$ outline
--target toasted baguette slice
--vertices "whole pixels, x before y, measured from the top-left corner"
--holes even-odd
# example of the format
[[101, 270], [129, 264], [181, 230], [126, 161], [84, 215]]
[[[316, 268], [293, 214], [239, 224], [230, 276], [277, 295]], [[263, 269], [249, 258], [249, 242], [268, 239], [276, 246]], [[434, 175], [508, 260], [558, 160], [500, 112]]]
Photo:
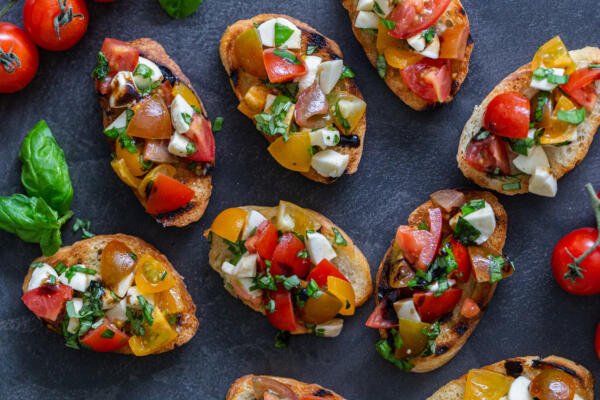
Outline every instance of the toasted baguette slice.
[[[410, 372], [422, 373], [434, 370], [444, 365], [454, 357], [466, 342], [475, 329], [482, 317], [487, 306], [494, 294], [497, 284], [483, 283], [477, 284], [472, 277], [468, 285], [464, 287], [462, 297], [449, 318], [445, 319], [440, 326], [440, 333], [435, 342], [436, 351], [432, 355], [413, 358], [409, 359], [413, 367]], [[504, 208], [493, 194], [483, 191], [463, 191], [466, 201], [477, 199], [484, 199], [492, 208], [496, 217], [496, 227], [494, 232], [483, 245], [497, 254], [501, 254], [506, 240], [508, 216]], [[387, 275], [392, 264], [391, 257], [393, 242], [380, 264], [376, 280], [377, 293], [382, 294], [389, 289]], [[428, 209], [438, 207], [430, 200], [420, 206], [411, 213], [408, 219], [408, 226], [417, 226], [428, 223]], [[479, 307], [481, 311], [476, 317], [468, 319], [460, 314], [461, 307], [467, 297], [471, 298]], [[387, 330], [380, 329], [381, 337], [387, 337]], [[382, 296], [376, 296], [376, 303], [379, 304]]]
[[[179, 162], [176, 166], [176, 179], [183, 183], [194, 191], [195, 195], [189, 204], [184, 208], [171, 212], [153, 216], [157, 221], [165, 227], [172, 226], [183, 227], [199, 220], [204, 213], [208, 205], [212, 192], [212, 179], [210, 175], [200, 176], [187, 168], [185, 164]], [[139, 38], [128, 43], [139, 50], [140, 55], [154, 62], [158, 65], [167, 69], [175, 78], [183, 83], [192, 90], [200, 102], [202, 109], [203, 116], [208, 120], [205, 108], [200, 98], [189, 80], [184, 74], [181, 69], [169, 56], [161, 45], [157, 42], [148, 38]], [[113, 114], [105, 101], [101, 98], [100, 102], [103, 112], [103, 122], [105, 129], [118, 115]], [[143, 206], [146, 202], [137, 190], [132, 190]]]
[[274, 380], [286, 386], [298, 396], [312, 396], [324, 399], [335, 400], [344, 400], [343, 397], [317, 384], [309, 384], [288, 378], [269, 376], [262, 376], [246, 375], [236, 380], [230, 388], [226, 396], [226, 400], [256, 400], [257, 398], [255, 394], [253, 383], [253, 378], [265, 378], [270, 380]]
[[[529, 192], [529, 175], [522, 174], [518, 178], [520, 189], [516, 190], [504, 190], [502, 186], [506, 183], [506, 179], [493, 177], [470, 166], [465, 160], [465, 153], [468, 145], [472, 138], [480, 132], [486, 108], [490, 101], [498, 95], [505, 92], [514, 91], [522, 93], [526, 95], [531, 92], [530, 85], [532, 76], [531, 63], [521, 67], [500, 82], [484, 100], [481, 105], [475, 107], [473, 114], [467, 122], [462, 132], [458, 149], [457, 159], [459, 167], [465, 176], [480, 186], [508, 195], [520, 194]], [[593, 111], [586, 113], [585, 121], [578, 126], [573, 140], [571, 144], [562, 146], [544, 146], [550, 165], [551, 173], [557, 180], [578, 165], [586, 155], [600, 124], [600, 101], [598, 101]], [[582, 49], [570, 51], [570, 56], [579, 68], [600, 62], [600, 48], [592, 47], [587, 47]], [[600, 85], [596, 83], [596, 93], [600, 95]]]
[[[401, 75], [401, 70], [388, 67], [386, 73], [384, 80], [390, 89], [406, 104], [415, 110], [420, 111], [428, 108], [434, 105], [418, 96], [407, 87]], [[379, 53], [377, 47], [377, 33], [370, 30], [361, 29], [354, 26], [354, 22], [359, 11], [357, 10], [358, 0], [342, 0], [342, 4], [349, 14], [354, 34], [357, 39], [362, 46], [371, 64], [376, 67]], [[474, 43], [470, 35], [463, 60], [452, 60], [452, 84], [450, 96], [445, 103], [451, 102], [460, 88], [468, 73], [470, 57], [473, 49]], [[448, 22], [450, 26], [461, 24], [465, 24], [469, 27], [469, 20], [460, 0], [452, 0], [444, 14], [440, 17], [440, 21]]]
[[[158, 260], [167, 268], [169, 273], [175, 278], [178, 291], [181, 295], [185, 308], [181, 315], [176, 329], [178, 334], [176, 340], [159, 349], [154, 354], [166, 352], [183, 345], [190, 341], [197, 331], [199, 326], [199, 322], [195, 315], [196, 307], [187, 289], [182, 277], [165, 256], [150, 244], [136, 237], [123, 234], [115, 234], [111, 235], [100, 235], [77, 242], [70, 246], [62, 247], [54, 256], [37, 258], [34, 262], [44, 262], [54, 267], [61, 262], [68, 266], [79, 264], [83, 264], [98, 271], [100, 270], [100, 258], [103, 250], [110, 241], [117, 240], [125, 244], [137, 255], [148, 254]], [[30, 268], [24, 280], [22, 288], [24, 294], [26, 291], [34, 269]], [[133, 354], [128, 346], [124, 346], [116, 352], [124, 354]], [[48, 329], [60, 334], [53, 325], [47, 324]]]
[[[570, 360], [556, 356], [550, 356], [543, 358], [536, 356], [527, 356], [523, 357], [516, 357], [504, 360], [481, 368], [487, 370], [514, 377], [523, 376], [532, 379], [540, 373], [541, 369], [551, 367], [559, 369], [569, 374], [575, 378], [577, 385], [576, 394], [580, 396], [582, 400], [593, 400], [594, 396], [594, 379], [590, 372], [584, 367]], [[428, 400], [460, 400], [464, 398], [467, 375], [461, 377], [452, 381], [445, 385], [428, 398]]]
[[[242, 99], [249, 87], [247, 82], [243, 82], [239, 77], [239, 70], [235, 57], [235, 39], [242, 33], [256, 24], [260, 24], [270, 19], [281, 17], [289, 20], [302, 31], [302, 47], [301, 51], [305, 53], [308, 46], [313, 46], [317, 48], [312, 55], [321, 57], [323, 62], [338, 59], [343, 59], [343, 54], [337, 43], [323, 35], [305, 23], [289, 16], [278, 14], [260, 14], [248, 20], [241, 20], [228, 27], [221, 39], [220, 46], [220, 56], [224, 67], [229, 77], [230, 83], [238, 100]], [[359, 137], [360, 143], [357, 147], [336, 146], [331, 148], [340, 153], [349, 155], [349, 160], [346, 170], [346, 174], [353, 174], [357, 171], [362, 154], [366, 127], [366, 112], [352, 133]], [[337, 178], [324, 177], [311, 168], [310, 171], [301, 173], [307, 178], [317, 182], [328, 184], [334, 182]], [[364, 100], [363, 95], [353, 79], [343, 79], [345, 91]], [[262, 134], [270, 143], [277, 139], [273, 136]], [[256, 83], [260, 82], [256, 77]]]

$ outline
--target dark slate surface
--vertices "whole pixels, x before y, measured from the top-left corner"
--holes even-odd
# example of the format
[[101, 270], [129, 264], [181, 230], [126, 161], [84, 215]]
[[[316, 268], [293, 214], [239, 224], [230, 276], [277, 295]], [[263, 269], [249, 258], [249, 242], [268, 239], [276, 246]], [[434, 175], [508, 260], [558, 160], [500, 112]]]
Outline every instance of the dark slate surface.
[[[556, 199], [527, 196], [501, 197], [510, 217], [506, 253], [515, 259], [517, 274], [500, 285], [486, 315], [464, 349], [447, 366], [426, 375], [404, 374], [380, 359], [373, 349], [377, 334], [363, 325], [373, 306], [373, 299], [347, 322], [342, 335], [335, 341], [308, 336], [294, 339], [287, 350], [273, 348], [274, 331], [264, 319], [227, 294], [220, 279], [207, 265], [208, 244], [201, 235], [222, 208], [245, 204], [273, 205], [284, 198], [321, 212], [343, 227], [361, 247], [371, 263], [373, 274], [396, 229], [431, 192], [445, 187], [470, 186], [456, 167], [455, 156], [459, 134], [472, 109], [503, 77], [531, 59], [538, 46], [559, 32], [571, 50], [600, 42], [597, 1], [465, 1], [476, 45], [471, 64], [471, 72], [453, 105], [417, 114], [394, 97], [369, 64], [351, 32], [348, 16], [338, 1], [227, 0], [206, 2], [195, 15], [182, 21], [170, 20], [155, 0], [90, 4], [91, 22], [87, 36], [72, 50], [62, 53], [41, 52], [41, 66], [35, 82], [19, 94], [0, 97], [0, 194], [21, 191], [17, 153], [24, 135], [40, 118], [46, 118], [67, 156], [75, 189], [73, 208], [77, 216], [93, 220], [94, 233], [126, 233], [140, 236], [158, 246], [181, 272], [198, 307], [201, 328], [195, 338], [183, 348], [157, 357], [138, 358], [80, 352], [65, 348], [60, 337], [47, 332], [19, 301], [21, 283], [29, 261], [39, 255], [39, 249], [0, 231], [0, 280], [0, 333], [3, 338], [0, 348], [0, 398], [106, 399], [120, 397], [154, 399], [170, 398], [223, 399], [232, 380], [246, 373], [272, 374], [319, 382], [351, 399], [423, 399], [445, 383], [473, 368], [511, 356], [556, 354], [577, 360], [598, 374], [600, 367], [593, 350], [593, 335], [600, 308], [600, 297], [575, 298], [561, 291], [551, 277], [549, 259], [554, 243], [571, 229], [594, 224], [582, 186], [590, 180], [600, 188], [598, 143], [594, 143], [584, 163], [560, 181]], [[362, 164], [357, 174], [325, 187], [279, 167], [266, 153], [266, 143], [237, 109], [218, 56], [218, 41], [227, 24], [263, 12], [282, 12], [304, 20], [339, 42], [368, 102], [368, 132]], [[121, 184], [110, 169], [108, 148], [101, 135], [101, 119], [89, 74], [104, 36], [131, 39], [146, 36], [159, 40], [197, 87], [212, 118], [225, 116], [224, 130], [216, 135], [218, 160], [214, 178], [215, 189], [206, 217], [186, 229], [162, 229], [144, 212], [128, 188]], [[14, 8], [7, 19], [20, 25], [20, 10]], [[64, 234], [65, 244], [77, 240], [68, 227]]]

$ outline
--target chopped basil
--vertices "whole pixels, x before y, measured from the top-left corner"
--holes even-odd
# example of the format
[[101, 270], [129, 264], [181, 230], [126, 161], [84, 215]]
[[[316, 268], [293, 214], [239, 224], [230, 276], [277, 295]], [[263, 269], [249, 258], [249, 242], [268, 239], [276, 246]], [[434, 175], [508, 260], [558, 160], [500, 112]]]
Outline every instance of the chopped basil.
[[503, 279], [502, 271], [507, 261], [501, 256], [494, 256], [490, 255], [489, 258], [490, 262], [489, 266], [490, 280], [491, 283], [495, 283]]
[[549, 97], [549, 93], [544, 91], [541, 91], [538, 95], [536, 104], [535, 117], [535, 121], [538, 122], [542, 121], [543, 117], [543, 112], [544, 108], [548, 101]]
[[112, 128], [104, 131], [104, 134], [109, 138], [115, 141], [118, 140], [121, 147], [133, 154], [137, 153], [138, 150], [136, 146], [135, 140], [126, 134], [128, 124], [133, 116], [133, 111], [127, 108], [126, 113], [126, 126], [122, 128]]
[[425, 39], [426, 43], [430, 43], [434, 38], [436, 34], [436, 30], [434, 26], [433, 26], [429, 28], [422, 33], [422, 37]]
[[133, 75], [138, 76], [140, 76], [146, 79], [150, 79], [152, 75], [152, 70], [147, 66], [143, 64], [138, 64], [133, 73]]
[[293, 105], [290, 99], [286, 96], [282, 95], [278, 95], [273, 102], [269, 112], [264, 112], [256, 115], [255, 117], [257, 130], [268, 135], [274, 136], [280, 133], [287, 140], [289, 125], [284, 122], [289, 109]]
[[142, 310], [143, 319], [151, 326], [153, 324], [154, 320], [152, 314], [154, 309], [154, 305], [147, 301], [145, 297], [142, 295], [138, 295], [137, 298], [139, 303]]
[[272, 83], [267, 80], [262, 82], [269, 88], [276, 89], [282, 94], [288, 97], [293, 98], [297, 96], [299, 89], [299, 83], [297, 82]]
[[567, 111], [563, 110], [559, 110], [557, 113], [557, 118], [562, 121], [577, 125], [583, 122], [586, 116], [586, 111], [584, 107], [579, 109], [571, 110]]
[[394, 356], [392, 347], [386, 339], [380, 339], [376, 344], [376, 349], [378, 354], [385, 360], [391, 363], [400, 369], [404, 371], [410, 371], [413, 367], [409, 360], [403, 359], [399, 359]]
[[230, 261], [231, 264], [236, 265], [241, 258], [246, 252], [247, 250], [245, 246], [245, 241], [241, 240], [234, 242], [228, 241], [227, 239], [223, 239], [225, 243], [228, 247], [228, 250], [232, 253], [233, 257]]
[[355, 76], [355, 74], [350, 67], [344, 65], [341, 77], [342, 79], [345, 78], [354, 78]]
[[417, 270], [414, 277], [407, 284], [408, 288], [413, 289], [420, 289], [427, 290], [429, 286], [438, 281], [438, 288], [434, 293], [434, 295], [439, 296], [450, 287], [447, 278], [452, 272], [458, 268], [458, 264], [452, 251], [452, 247], [449, 243], [445, 243], [442, 248], [440, 253], [428, 267], [426, 271]]
[[69, 318], [79, 318], [79, 315], [75, 310], [73, 301], [70, 301], [66, 302], [66, 311]]
[[278, 275], [276, 278], [277, 282], [283, 283], [284, 288], [288, 291], [292, 291], [291, 290], [300, 286], [301, 281], [300, 280], [297, 275], [293, 275], [289, 277]]
[[521, 189], [521, 183], [519, 182], [510, 182], [502, 185], [502, 189], [508, 191], [517, 190]]
[[381, 9], [380, 5], [376, 2], [374, 2], [373, 5], [373, 12], [381, 16], [385, 16], [385, 14], [383, 10]]
[[267, 273], [262, 275], [257, 275], [253, 280], [253, 285], [249, 289], [250, 291], [254, 291], [258, 289], [265, 290], [274, 291], [278, 290], [274, 277], [270, 273], [269, 269], [267, 269]]
[[270, 298], [266, 305], [264, 306], [265, 310], [272, 314], [273, 313], [274, 313], [276, 309], [276, 305], [274, 300]]
[[65, 273], [65, 277], [66, 277], [69, 283], [70, 283], [72, 278], [74, 277], [77, 272], [90, 275], [96, 275], [97, 271], [93, 269], [88, 268], [78, 264], [79, 265], [74, 265], [69, 268]]
[[336, 244], [341, 246], [345, 246], [348, 244], [346, 240], [341, 233], [336, 227], [333, 227], [332, 230], [334, 232], [335, 238], [335, 242]]
[[126, 317], [130, 324], [130, 329], [133, 334], [137, 336], [144, 336], [146, 332], [144, 325], [144, 319], [143, 315], [140, 311], [127, 307], [126, 310]]
[[424, 230], [429, 231], [429, 227], [427, 223], [423, 222], [420, 222], [417, 227], [418, 227], [419, 230]]
[[477, 238], [481, 235], [480, 231], [478, 230], [470, 223], [464, 218], [460, 216], [457, 222], [454, 230], [455, 236], [460, 242], [466, 245], [470, 245], [474, 243]]
[[391, 30], [395, 29], [396, 25], [395, 21], [390, 20], [386, 19], [382, 19], [382, 22], [384, 26], [385, 26], [387, 30]]
[[274, 29], [275, 33], [274, 37], [275, 45], [276, 47], [280, 47], [282, 45], [291, 37], [294, 32], [294, 30], [287, 26], [279, 23], [280, 22], [276, 22], [275, 25]]
[[490, 136], [490, 132], [485, 130], [483, 130], [477, 134], [474, 138], [477, 141], [481, 141], [486, 139]]
[[[79, 337], [81, 337], [91, 329], [94, 328], [94, 321], [99, 322], [104, 315], [102, 307], [102, 296], [105, 290], [98, 281], [92, 281], [86, 292], [83, 293], [82, 297], [83, 303], [79, 313], [75, 312], [74, 306], [72, 301], [67, 302], [66, 307], [66, 314], [62, 324], [62, 332], [67, 346], [77, 349], [81, 347], [79, 341]], [[76, 333], [71, 333], [67, 330], [70, 318], [79, 318], [79, 326]]]
[[59, 262], [54, 268], [57, 274], [60, 275], [67, 270], [67, 266], [62, 262]]
[[346, 131], [348, 131], [352, 128], [349, 122], [342, 114], [339, 105], [339, 101], [338, 101], [335, 106], [335, 117]]
[[224, 119], [223, 117], [219, 116], [220, 117], [216, 117], [213, 126], [213, 132], [218, 132], [222, 130], [222, 127]]
[[54, 275], [50, 275], [48, 280], [48, 284], [53, 285], [55, 285], [57, 282], [56, 277]]
[[308, 297], [319, 298], [322, 294], [321, 290], [320, 290], [318, 285], [314, 279], [311, 279], [308, 283], [306, 288]]
[[440, 333], [440, 323], [441, 322], [437, 321], [431, 325], [428, 329], [425, 329], [421, 332], [428, 338], [428, 343], [425, 349], [421, 354], [421, 356], [427, 356], [431, 355], [435, 353], [436, 346], [435, 344], [436, 340]]
[[569, 80], [569, 75], [558, 75], [554, 74], [553, 70], [548, 68], [538, 67], [532, 74], [533, 79], [540, 81], [546, 79], [549, 83], [556, 84], [566, 84]]
[[34, 269], [43, 267], [46, 264], [42, 262], [33, 262], [30, 266], [30, 268]]
[[384, 55], [383, 54], [379, 54], [376, 63], [377, 71], [379, 75], [382, 79], [385, 78], [387, 69], [387, 63]]
[[97, 60], [96, 65], [92, 72], [92, 77], [98, 80], [104, 80], [108, 74], [109, 70], [109, 64], [107, 59], [105, 55], [100, 51], [97, 56]]
[[461, 207], [461, 212], [463, 217], [468, 215], [476, 211], [484, 208], [485, 206], [485, 201], [482, 199], [474, 199], [476, 200], [471, 200]]
[[110, 329], [107, 328], [101, 335], [102, 338], [110, 339], [114, 337], [115, 333], [115, 332]]
[[508, 142], [512, 150], [519, 154], [527, 156], [530, 149], [536, 145], [540, 144], [539, 139], [545, 130], [542, 128], [536, 130], [533, 138], [528, 137], [523, 139], [506, 139]]
[[310, 258], [309, 257], [309, 255], [306, 249], [305, 249], [303, 250], [302, 250], [297, 253], [297, 257], [304, 259]]
[[281, 58], [287, 62], [291, 64], [299, 65], [302, 64], [301, 60], [294, 54], [287, 50], [283, 49], [275, 49], [273, 52], [275, 55]]
[[90, 238], [95, 236], [95, 234], [91, 232], [90, 231], [91, 225], [91, 221], [78, 218], [76, 218], [75, 222], [72, 228], [73, 232], [77, 232], [77, 231], [81, 230], [82, 236], [85, 239]]
[[589, 67], [587, 68], [591, 68], [598, 69], [600, 68], [600, 64], [591, 64], [587, 66]]
[[189, 156], [194, 154], [195, 153], [196, 153], [197, 148], [195, 144], [196, 143], [194, 143], [190, 141], [186, 146], [186, 154]]
[[317, 51], [318, 47], [318, 46], [313, 45], [309, 45], [308, 44], [306, 53], [307, 55], [311, 55], [313, 54]]
[[192, 121], [192, 118], [190, 114], [186, 113], [181, 113], [181, 117], [182, 117], [186, 124], [190, 125]]

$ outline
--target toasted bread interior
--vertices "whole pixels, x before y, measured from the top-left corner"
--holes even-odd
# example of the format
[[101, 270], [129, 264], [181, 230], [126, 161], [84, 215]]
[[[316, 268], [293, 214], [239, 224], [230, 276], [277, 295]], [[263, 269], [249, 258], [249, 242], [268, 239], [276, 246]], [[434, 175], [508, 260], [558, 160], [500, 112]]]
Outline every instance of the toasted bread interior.
[[[293, 391], [298, 396], [313, 396], [324, 399], [335, 400], [344, 400], [343, 397], [335, 393], [316, 384], [308, 384], [293, 379], [271, 376], [262, 376], [265, 378], [272, 379], [285, 385]], [[252, 375], [246, 375], [236, 380], [230, 388], [226, 396], [226, 400], [256, 400], [252, 379], [256, 376]]]

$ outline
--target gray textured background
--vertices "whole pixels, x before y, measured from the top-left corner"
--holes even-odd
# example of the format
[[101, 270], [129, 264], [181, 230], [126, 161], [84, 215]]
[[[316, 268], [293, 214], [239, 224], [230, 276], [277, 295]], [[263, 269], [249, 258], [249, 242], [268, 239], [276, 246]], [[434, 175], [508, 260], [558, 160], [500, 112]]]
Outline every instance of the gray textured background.
[[[600, 377], [600, 365], [593, 351], [593, 334], [600, 312], [600, 297], [576, 298], [561, 291], [551, 277], [549, 257], [556, 241], [571, 229], [594, 224], [582, 186], [590, 180], [600, 189], [598, 143], [593, 144], [585, 161], [559, 182], [559, 194], [554, 200], [526, 195], [516, 198], [500, 197], [510, 216], [506, 253], [514, 259], [518, 270], [512, 278], [501, 283], [485, 317], [463, 350], [447, 366], [426, 375], [404, 374], [379, 358], [373, 349], [378, 333], [363, 326], [373, 306], [373, 299], [346, 322], [342, 336], [333, 340], [307, 336], [293, 339], [287, 350], [273, 348], [274, 331], [266, 320], [227, 294], [218, 276], [207, 265], [208, 245], [201, 235], [219, 211], [227, 207], [246, 204], [275, 205], [281, 197], [322, 212], [345, 229], [367, 255], [374, 272], [397, 227], [432, 191], [451, 186], [470, 186], [456, 167], [455, 156], [459, 133], [474, 107], [503, 77], [531, 59], [538, 46], [559, 32], [570, 49], [600, 43], [598, 1], [465, 1], [475, 42], [470, 73], [453, 105], [417, 114], [394, 97], [372, 68], [352, 35], [347, 14], [338, 1], [230, 0], [207, 0], [193, 17], [176, 22], [163, 13], [156, 0], [118, 1], [113, 4], [90, 4], [91, 22], [87, 36], [73, 49], [59, 54], [42, 51], [39, 74], [27, 89], [13, 96], [0, 95], [0, 195], [21, 191], [17, 153], [22, 139], [39, 118], [46, 118], [67, 156], [75, 190], [73, 209], [78, 217], [92, 220], [94, 233], [127, 233], [143, 237], [164, 252], [182, 274], [196, 303], [201, 326], [195, 338], [183, 348], [157, 357], [137, 358], [66, 349], [61, 338], [48, 333], [20, 302], [20, 286], [28, 264], [40, 250], [0, 231], [0, 305], [0, 398], [101, 399], [121, 397], [153, 399], [175, 398], [222, 399], [233, 380], [246, 373], [275, 374], [323, 384], [350, 399], [423, 399], [441, 385], [472, 368], [511, 356], [557, 354], [579, 361]], [[324, 187], [279, 167], [266, 152], [266, 142], [239, 111], [218, 57], [218, 40], [228, 23], [263, 12], [282, 12], [304, 20], [340, 44], [368, 103], [368, 133], [359, 173]], [[126, 40], [146, 36], [159, 40], [199, 90], [211, 117], [225, 116], [224, 130], [216, 134], [217, 158], [212, 201], [203, 220], [185, 229], [162, 229], [145, 213], [128, 188], [111, 172], [108, 146], [101, 135], [101, 118], [89, 73], [105, 35]], [[21, 4], [7, 16], [21, 26]], [[66, 244], [78, 239], [70, 231], [71, 222], [63, 235]]]

